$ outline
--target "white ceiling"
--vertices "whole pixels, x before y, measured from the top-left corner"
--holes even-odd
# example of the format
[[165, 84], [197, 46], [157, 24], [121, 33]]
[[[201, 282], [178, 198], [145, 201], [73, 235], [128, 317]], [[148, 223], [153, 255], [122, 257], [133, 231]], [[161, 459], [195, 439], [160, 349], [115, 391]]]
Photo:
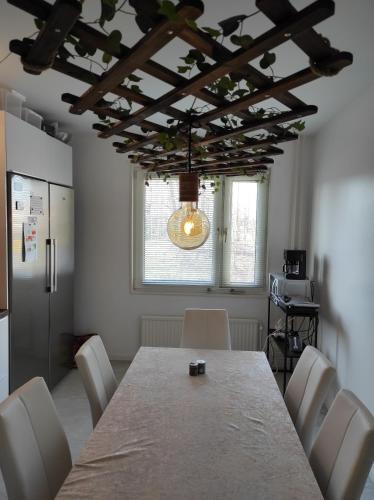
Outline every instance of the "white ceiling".
[[[323, 78], [297, 89], [293, 92], [308, 104], [316, 104], [319, 108], [319, 114], [308, 118], [306, 133], [314, 131], [331, 117], [348, 102], [353, 99], [374, 83], [374, 37], [372, 26], [374, 15], [374, 0], [336, 0], [336, 11], [335, 16], [319, 24], [316, 29], [329, 38], [334, 47], [352, 52], [354, 56], [353, 65], [343, 70], [340, 75], [333, 78]], [[77, 116], [69, 114], [67, 105], [61, 101], [61, 94], [67, 92], [78, 95], [84, 92], [87, 85], [51, 70], [44, 73], [40, 76], [32, 76], [23, 71], [18, 56], [12, 54], [0, 66], [0, 86], [13, 88], [26, 96], [28, 105], [48, 119], [60, 121], [62, 127], [71, 131], [90, 131], [95, 118], [90, 112]], [[16, 38], [20, 39], [33, 33], [36, 29], [31, 16], [10, 5], [4, 0], [0, 0], [0, 60], [7, 55], [9, 40]], [[236, 14], [248, 13], [256, 11], [254, 0], [204, 0], [205, 12], [198, 22], [200, 26], [215, 26], [218, 21]], [[290, 41], [277, 48], [277, 61], [274, 68], [277, 75], [285, 76], [308, 65], [307, 57], [297, 48]], [[123, 42], [130, 47], [142, 36], [131, 16], [119, 15], [109, 28], [119, 28], [123, 34]], [[187, 47], [183, 42], [175, 41], [172, 45], [164, 49], [153, 58], [173, 70], [180, 63], [177, 58], [187, 52]], [[257, 36], [272, 27], [272, 23], [260, 13], [246, 22], [246, 31], [253, 36]], [[156, 97], [166, 88], [157, 81], [139, 73], [146, 78], [140, 83], [145, 94]], [[86, 0], [83, 11], [85, 19], [90, 20], [97, 18], [100, 0]], [[312, 2], [307, 0], [293, 0], [294, 6], [299, 10]]]

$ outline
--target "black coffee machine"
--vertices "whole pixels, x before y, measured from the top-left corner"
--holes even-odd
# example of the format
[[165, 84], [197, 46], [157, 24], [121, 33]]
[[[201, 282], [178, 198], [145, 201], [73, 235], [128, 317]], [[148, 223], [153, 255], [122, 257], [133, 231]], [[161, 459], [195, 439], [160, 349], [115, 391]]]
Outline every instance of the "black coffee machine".
[[284, 250], [284, 261], [283, 270], [286, 279], [299, 280], [306, 280], [306, 250]]

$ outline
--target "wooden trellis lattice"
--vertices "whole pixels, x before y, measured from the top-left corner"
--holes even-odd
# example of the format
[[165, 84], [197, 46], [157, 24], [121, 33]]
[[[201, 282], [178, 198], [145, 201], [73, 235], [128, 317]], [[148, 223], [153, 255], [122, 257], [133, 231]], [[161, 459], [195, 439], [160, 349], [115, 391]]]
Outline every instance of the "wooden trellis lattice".
[[[113, 126], [94, 124], [102, 139], [117, 136], [128, 139], [130, 143], [112, 142], [118, 153], [136, 152], [136, 160], [144, 169], [171, 174], [185, 172], [187, 162], [185, 153], [179, 153], [187, 148], [186, 134], [179, 132], [182, 145], [170, 150], [164, 149], [159, 143], [160, 134], [167, 132], [169, 128], [148, 119], [160, 112], [183, 123], [191, 119], [189, 115], [173, 105], [187, 96], [193, 96], [215, 107], [209, 111], [194, 117], [194, 126], [206, 133], [194, 141], [194, 148], [205, 147], [206, 153], [204, 160], [197, 154], [193, 154], [192, 170], [211, 175], [239, 175], [263, 172], [275, 161], [270, 157], [284, 153], [276, 144], [297, 139], [298, 135], [285, 130], [281, 125], [317, 112], [316, 106], [306, 104], [289, 91], [324, 76], [334, 75], [352, 63], [352, 54], [334, 49], [312, 27], [334, 14], [334, 3], [330, 0], [317, 0], [299, 12], [287, 0], [256, 0], [256, 7], [274, 23], [274, 27], [252, 41], [248, 48], [241, 48], [232, 52], [202, 30], [187, 24], [186, 20], [195, 21], [203, 12], [203, 5], [200, 0], [184, 0], [177, 5], [178, 17], [173, 20], [164, 18], [131, 48], [121, 44], [119, 53], [108, 46], [106, 35], [80, 20], [81, 4], [76, 0], [57, 0], [53, 6], [44, 0], [8, 0], [9, 3], [25, 11], [44, 22], [36, 40], [25, 39], [11, 41], [10, 50], [20, 56], [25, 70], [36, 75], [49, 68], [91, 85], [82, 96], [63, 94], [62, 100], [70, 104], [70, 113], [81, 114], [88, 110], [116, 120]], [[214, 61], [210, 67], [189, 79], [150, 59], [160, 50], [172, 41], [176, 36]], [[250, 64], [251, 61], [290, 40], [310, 58], [309, 66], [276, 82]], [[78, 37], [88, 47], [105, 51], [117, 59], [109, 70], [100, 75], [59, 57], [58, 51], [69, 34]], [[206, 88], [218, 79], [233, 72], [251, 80], [256, 90], [240, 98], [230, 101]], [[124, 79], [137, 69], [173, 87], [170, 91], [156, 99], [134, 91], [123, 84]], [[248, 110], [249, 106], [256, 105], [272, 97], [289, 110], [264, 118], [256, 118]], [[108, 92], [140, 104], [141, 108], [128, 116], [110, 106], [104, 97]], [[232, 114], [242, 122], [240, 126], [229, 129], [213, 123], [218, 119]], [[267, 137], [259, 139], [244, 135], [263, 129], [267, 131]], [[150, 132], [149, 135], [128, 131], [134, 125]], [[238, 138], [234, 146], [228, 146], [227, 140]]]

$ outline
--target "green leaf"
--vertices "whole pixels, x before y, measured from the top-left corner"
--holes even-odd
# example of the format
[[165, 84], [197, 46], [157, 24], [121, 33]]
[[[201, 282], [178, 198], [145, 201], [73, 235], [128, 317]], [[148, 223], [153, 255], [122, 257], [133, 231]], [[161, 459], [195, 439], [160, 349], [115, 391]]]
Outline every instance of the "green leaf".
[[75, 50], [79, 56], [84, 57], [86, 56], [87, 52], [86, 48], [79, 43], [75, 45]]
[[262, 58], [259, 63], [261, 68], [265, 69], [272, 65], [276, 61], [276, 57], [275, 53], [265, 52]]
[[45, 22], [40, 19], [36, 18], [34, 19], [34, 23], [38, 30], [41, 30], [44, 26]]
[[179, 16], [177, 12], [176, 7], [170, 0], [162, 0], [160, 7], [158, 10], [158, 13], [166, 17], [169, 21], [173, 21], [177, 20]]
[[207, 71], [209, 68], [210, 70], [210, 64], [206, 62], [197, 62], [196, 64], [198, 69], [202, 72]]
[[99, 21], [100, 26], [103, 27], [106, 21], [110, 21], [112, 20], [114, 16], [116, 11], [116, 6], [115, 8], [116, 1], [114, 0], [101, 0], [101, 13]]
[[167, 124], [171, 124], [174, 123], [175, 119], [171, 118], [167, 119], [166, 122]]
[[181, 59], [188, 65], [193, 65], [195, 62], [196, 61], [192, 58], [188, 56], [184, 56], [186, 57], [180, 57], [180, 59]]
[[231, 91], [232, 90], [234, 90], [236, 86], [235, 82], [232, 81], [230, 77], [224, 76], [218, 81], [217, 86], [220, 88]]
[[121, 43], [122, 35], [120, 31], [118, 30], [113, 30], [108, 36], [105, 44], [108, 51], [112, 53], [117, 54], [119, 55], [121, 51]]
[[135, 85], [132, 85], [130, 86], [131, 90], [132, 90], [137, 93], [142, 93], [142, 91], [139, 86], [134, 84]]
[[239, 28], [240, 23], [248, 16], [245, 15], [238, 15], [226, 19], [218, 23], [220, 27], [221, 27], [223, 31], [223, 35], [226, 36], [230, 35]]
[[68, 51], [64, 45], [61, 45], [58, 50], [58, 54], [60, 58], [61, 59], [65, 61], [70, 57], [73, 57], [73, 54], [72, 54]]
[[71, 45], [75, 45], [79, 42], [76, 38], [75, 39], [72, 35], [68, 34], [65, 40], [68, 43], [73, 44]]
[[129, 79], [129, 81], [135, 82], [139, 82], [143, 79], [142, 78], [137, 76], [133, 74], [129, 74], [127, 78]]
[[201, 29], [208, 33], [211, 37], [216, 38], [220, 36], [221, 34], [221, 32], [215, 29], [208, 27], [204, 27]]
[[105, 52], [104, 52], [102, 56], [102, 61], [107, 64], [109, 64], [112, 59], [112, 55]]
[[129, 116], [130, 114], [130, 110], [128, 109], [122, 109], [120, 110], [122, 115], [121, 118], [122, 119], [123, 119]]
[[237, 97], [242, 98], [243, 96], [247, 94], [247, 90], [243, 89], [238, 89], [233, 92], [234, 97], [235, 96], [239, 96]]
[[256, 87], [255, 86], [251, 81], [247, 79], [246, 81], [246, 85], [249, 90], [249, 91], [253, 92], [254, 91]]
[[198, 50], [196, 49], [190, 49], [187, 56], [193, 59], [198, 62], [203, 62], [205, 59], [204, 55]]
[[198, 27], [196, 21], [189, 19], [185, 19], [186, 24], [191, 28], [194, 30], [198, 30]]
[[305, 128], [305, 121], [300, 120], [298, 121], [293, 123], [288, 127], [286, 128], [290, 129], [294, 129], [300, 132], [304, 130]]
[[253, 41], [253, 38], [249, 35], [244, 35], [240, 36], [236, 35], [232, 35], [230, 38], [231, 42], [235, 45], [237, 45], [242, 47], [245, 49], [249, 48], [251, 45]]
[[82, 46], [84, 46], [88, 54], [91, 56], [95, 55], [97, 49], [95, 47], [86, 45], [80, 40], [79, 43]]
[[188, 66], [178, 66], [177, 69], [178, 69], [178, 73], [185, 73], [189, 70], [192, 69]]

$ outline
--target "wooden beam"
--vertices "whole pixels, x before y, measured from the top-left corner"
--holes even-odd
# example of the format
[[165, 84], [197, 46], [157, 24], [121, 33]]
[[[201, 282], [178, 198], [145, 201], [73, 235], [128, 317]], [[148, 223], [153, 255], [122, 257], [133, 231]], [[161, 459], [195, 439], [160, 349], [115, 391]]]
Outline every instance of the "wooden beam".
[[[310, 27], [302, 32], [292, 36], [291, 39], [301, 50], [310, 57], [312, 61], [316, 61], [327, 60], [332, 57], [339, 55], [341, 59], [349, 61], [345, 66], [352, 63], [353, 57], [351, 53], [347, 52], [340, 52], [330, 46], [330, 45], [323, 36]], [[290, 2], [289, 0], [282, 0], [281, 2], [277, 0], [256, 0], [256, 7], [260, 10], [276, 25], [283, 24], [289, 17], [294, 15], [297, 11]], [[342, 67], [338, 67], [337, 70], [342, 69]]]
[[268, 118], [258, 120], [255, 122], [248, 125], [244, 125], [235, 129], [227, 131], [216, 136], [212, 136], [205, 138], [197, 143], [195, 143], [195, 146], [205, 146], [220, 141], [232, 138], [238, 135], [250, 132], [276, 124], [287, 122], [306, 116], [314, 114], [318, 111], [317, 106], [304, 106], [303, 108], [296, 110], [284, 112]]
[[[249, 145], [244, 145], [233, 148], [225, 147], [225, 149], [209, 151], [208, 156], [211, 157], [218, 157], [224, 155], [228, 155], [243, 151], [246, 155], [252, 158], [257, 158], [263, 156], [263, 151], [256, 152], [256, 148], [254, 153], [246, 151], [253, 146]], [[157, 154], [153, 155], [147, 151], [148, 154], [139, 158], [139, 163], [146, 161], [153, 163], [156, 165], [163, 165], [165, 166], [182, 163], [186, 163], [186, 156], [181, 157], [180, 155], [168, 158], [169, 159], [156, 161], [161, 155]], [[265, 150], [267, 156], [272, 156], [279, 155], [285, 152], [281, 149], [273, 146], [268, 142], [260, 146], [261, 149]], [[289, 140], [293, 140], [297, 139], [297, 135], [288, 134], [291, 136]], [[193, 155], [191, 159], [196, 159], [198, 155]], [[130, 154], [128, 158], [132, 158]]]
[[[124, 116], [123, 112], [109, 107], [101, 107], [98, 102], [96, 105], [89, 109], [99, 116], [107, 116], [119, 120], [123, 118]], [[166, 127], [157, 123], [147, 121], [143, 121], [140, 126], [147, 129], [151, 131], [163, 132], [167, 132], [169, 129]], [[62, 96], [62, 101], [71, 104], [75, 104], [79, 98], [76, 96], [65, 92]], [[139, 134], [131, 134], [134, 138], [138, 136], [138, 140], [142, 140], [146, 138], [146, 136]]]
[[[106, 35], [78, 20], [71, 33], [78, 37], [87, 45], [93, 48], [97, 48], [111, 52], [107, 45]], [[141, 70], [173, 86], [182, 85], [189, 80], [151, 60], [139, 66]], [[56, 58], [54, 69], [92, 85], [100, 81], [100, 76], [73, 64]], [[23, 4], [22, 8], [31, 14], [42, 19], [46, 19], [50, 13], [51, 5], [43, 0], [28, 1], [16, 0], [10, 0], [14, 4]], [[221, 59], [224, 51], [225, 58], [231, 57], [232, 53], [201, 30], [197, 30], [198, 36], [214, 54], [208, 54], [217, 59], [217, 53]], [[111, 91], [121, 97], [128, 98], [140, 104], [146, 106], [152, 103], [153, 99], [140, 93], [136, 93], [124, 86], [119, 86]], [[227, 100], [205, 89], [200, 89], [193, 94], [211, 104], [219, 107], [227, 104]], [[253, 67], [248, 66], [251, 78], [255, 85], [268, 85], [271, 80]], [[166, 108], [164, 112], [176, 119], [182, 121], [186, 121], [186, 115], [181, 111], [170, 106]], [[130, 49], [121, 43], [121, 57], [128, 56]], [[293, 106], [305, 104], [290, 94]], [[250, 114], [241, 112], [239, 116], [250, 121]], [[22, 56], [22, 51], [12, 46], [12, 51]], [[279, 133], [275, 125], [269, 130], [274, 133]], [[222, 131], [221, 127], [214, 125], [215, 132]], [[191, 28], [186, 27], [182, 33], [190, 32]], [[21, 44], [24, 42], [13, 41], [12, 43]], [[114, 58], [119, 55], [113, 52]], [[123, 135], [119, 133], [115, 135]]]
[[[264, 165], [260, 164], [256, 166], [248, 167], [250, 166], [243, 164], [245, 165], [239, 165], [235, 167], [229, 166], [231, 167], [224, 167], [224, 166], [217, 168], [204, 170], [204, 169], [199, 170], [199, 174], [212, 176], [219, 175], [243, 175], [243, 171], [261, 173], [266, 171], [269, 169]], [[176, 175], [180, 173], [186, 173], [185, 169], [176, 169], [173, 171], [165, 172], [169, 175]], [[152, 171], [149, 172], [152, 173]]]
[[117, 132], [136, 124], [153, 114], [159, 112], [163, 108], [172, 104], [180, 99], [185, 95], [193, 93], [196, 88], [202, 88], [228, 73], [245, 64], [249, 61], [259, 56], [264, 52], [272, 49], [288, 40], [288, 36], [300, 32], [330, 16], [334, 11], [334, 4], [329, 0], [317, 0], [312, 4], [289, 18], [288, 22], [274, 28], [255, 39], [249, 49], [240, 49], [233, 53], [233, 58], [222, 63], [217, 63], [208, 70], [197, 75], [189, 80], [185, 85], [176, 88], [170, 91], [165, 95], [156, 100], [154, 104], [143, 108], [133, 114], [125, 120], [120, 122], [112, 127], [109, 131], [99, 134], [103, 137], [109, 137]]
[[[145, 165], [149, 167], [153, 166], [157, 168], [165, 168], [171, 166], [179, 165], [179, 164], [183, 165], [187, 164], [187, 159], [184, 155], [183, 157], [178, 156], [177, 158], [161, 161], [155, 162], [150, 158], [143, 160], [141, 156], [138, 161], [141, 165]], [[232, 162], [237, 161], [241, 159], [255, 159], [263, 157], [265, 153], [267, 156], [283, 154], [283, 151], [277, 148], [273, 148], [278, 152], [272, 152], [271, 149], [265, 152], [252, 153], [246, 152], [239, 156], [233, 156], [228, 158], [218, 159], [215, 160], [219, 163], [226, 162]], [[193, 155], [192, 158], [193, 161], [201, 161], [198, 155]], [[214, 154], [209, 154], [208, 157], [214, 157]]]
[[[107, 36], [91, 26], [87, 25], [78, 20], [70, 33], [82, 40], [83, 43], [89, 47], [102, 50], [110, 54], [114, 57], [118, 58], [118, 53], [107, 46]], [[188, 79], [150, 59], [144, 62], [139, 61], [139, 69], [148, 74], [168, 84], [176, 87], [184, 84]], [[8, 0], [8, 2], [42, 20], [46, 20], [50, 14], [52, 6], [44, 0]], [[219, 106], [225, 103], [225, 99], [206, 89], [197, 89], [194, 95], [212, 105]], [[120, 46], [120, 58], [128, 57], [132, 54], [130, 48], [121, 43]], [[178, 110], [175, 109], [174, 114], [167, 111], [169, 115], [179, 119], [175, 114]], [[128, 95], [129, 98], [137, 102], [136, 96], [132, 97]], [[59, 72], [64, 68], [60, 67]], [[80, 76], [74, 76], [76, 79]], [[145, 105], [150, 103], [141, 103]]]
[[[248, 138], [245, 146], [241, 145], [229, 148], [225, 145], [223, 150], [226, 154], [226, 152], [233, 153], [244, 148], [261, 149], [265, 148], [269, 146], [274, 147], [273, 145], [285, 142], [293, 141], [298, 139], [298, 135], [286, 132], [282, 135], [276, 136], [272, 134], [265, 138], [264, 139]], [[141, 160], [153, 159], [168, 156], [184, 150], [187, 148], [179, 148], [166, 152], [159, 152], [153, 151], [148, 154], [143, 155]], [[123, 149], [118, 147], [117, 152], [122, 153], [129, 152], [127, 151], [123, 151]]]
[[[206, 33], [199, 29], [193, 29], [187, 26], [179, 35], [185, 42], [191, 45], [217, 62], [223, 62], [232, 58], [232, 52]], [[263, 74], [253, 66], [247, 64], [235, 70], [235, 73], [239, 73], [245, 78], [250, 80], [257, 89], [267, 88], [273, 83], [273, 79]], [[291, 109], [294, 109], [303, 106], [305, 103], [291, 93], [286, 92], [276, 97], [278, 101]], [[239, 111], [238, 116], [248, 120], [248, 112]], [[275, 134], [279, 133], [277, 126], [271, 127], [271, 132]], [[221, 104], [221, 107], [225, 104]]]
[[[288, 90], [298, 87], [321, 77], [314, 72], [308, 67], [282, 79], [275, 83], [254, 92], [249, 95], [234, 101], [218, 108], [205, 113], [198, 118], [199, 124], [204, 125], [210, 121], [217, 119], [228, 114], [234, 114], [243, 109], [256, 104], [271, 97], [277, 99], [278, 96], [283, 94]], [[339, 54], [336, 56], [332, 56], [329, 61], [325, 61], [326, 67], [330, 66], [336, 68], [338, 67], [343, 68], [351, 63], [344, 55]]]
[[[197, 30], [187, 27], [180, 33], [179, 37], [192, 46], [209, 57], [218, 62], [223, 62], [232, 57], [232, 52], [200, 29]], [[273, 81], [272, 78], [265, 75], [253, 66], [246, 64], [234, 70], [245, 78], [247, 78], [259, 89], [270, 86]], [[287, 92], [279, 96], [278, 95], [278, 100], [283, 104], [291, 109], [297, 108], [305, 104], [301, 100], [292, 94]]]
[[85, 92], [77, 103], [70, 108], [71, 113], [81, 114], [92, 106], [114, 87], [118, 85], [129, 75], [138, 68], [141, 63], [147, 60], [178, 35], [185, 25], [186, 20], [196, 20], [203, 12], [203, 8], [198, 8], [195, 6], [196, 2], [190, 5], [187, 3], [181, 3], [178, 9], [178, 18], [174, 20], [167, 19], [161, 22], [150, 31], [140, 40], [135, 45], [128, 56], [120, 59], [105, 73], [100, 81]]
[[[218, 167], [235, 167], [239, 164], [240, 165], [244, 164], [248, 166], [256, 165], [261, 164], [273, 164], [274, 160], [270, 158], [265, 157], [262, 155], [257, 161], [250, 158], [237, 158], [229, 160], [223, 160], [212, 162], [202, 162], [197, 164], [191, 165], [192, 170], [209, 169], [215, 169]], [[163, 172], [167, 172], [180, 169], [186, 171], [186, 165], [180, 165], [174, 164], [166, 167], [164, 166], [142, 165], [142, 168], [156, 172], [158, 171]]]
[[[193, 144], [193, 147], [205, 146], [213, 143], [222, 141], [240, 135], [260, 129], [266, 128], [275, 125], [293, 120], [316, 113], [319, 109], [315, 106], [303, 106], [305, 107], [295, 110], [286, 112], [264, 119], [259, 119], [250, 123], [250, 124], [241, 126], [234, 129], [226, 130], [220, 134], [212, 135], [208, 136]], [[116, 151], [124, 153], [137, 149], [137, 147], [143, 147], [157, 140], [157, 133], [154, 136], [134, 145], [122, 147]], [[104, 132], [99, 135], [104, 136], [105, 132]], [[277, 143], [275, 139], [272, 143]]]
[[49, 16], [29, 50], [21, 59], [22, 64], [25, 71], [34, 75], [38, 75], [52, 66], [58, 50], [63, 43], [81, 13], [81, 3], [76, 0], [57, 0], [52, 8]]

